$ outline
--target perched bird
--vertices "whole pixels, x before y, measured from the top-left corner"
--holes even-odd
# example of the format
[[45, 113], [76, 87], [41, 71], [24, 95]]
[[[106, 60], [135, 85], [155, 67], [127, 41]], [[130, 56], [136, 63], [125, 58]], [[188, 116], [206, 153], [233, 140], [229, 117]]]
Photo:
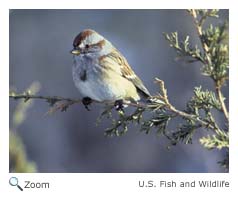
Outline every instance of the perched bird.
[[83, 104], [88, 105], [92, 100], [101, 101], [115, 102], [115, 106], [119, 109], [123, 107], [123, 100], [134, 102], [138, 101], [142, 97], [151, 97], [149, 92], [140, 79], [134, 72], [128, 63], [126, 59], [111, 43], [98, 33], [94, 30], [86, 29], [80, 33], [76, 36], [73, 42], [73, 49], [71, 52], [74, 56], [74, 63], [72, 71], [73, 73], [73, 79], [76, 86], [82, 95], [84, 96], [83, 100]]

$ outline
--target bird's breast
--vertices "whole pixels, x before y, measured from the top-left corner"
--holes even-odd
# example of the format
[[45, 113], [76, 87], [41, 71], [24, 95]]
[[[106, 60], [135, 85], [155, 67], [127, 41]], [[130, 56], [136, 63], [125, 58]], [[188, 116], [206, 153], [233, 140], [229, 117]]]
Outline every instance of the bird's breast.
[[82, 95], [89, 97], [94, 100], [101, 101], [114, 101], [119, 99], [123, 99], [132, 98], [135, 100], [139, 99], [135, 86], [128, 80], [112, 69], [107, 69], [94, 62], [84, 60], [79, 61], [73, 67], [73, 76], [74, 82], [76, 86]]

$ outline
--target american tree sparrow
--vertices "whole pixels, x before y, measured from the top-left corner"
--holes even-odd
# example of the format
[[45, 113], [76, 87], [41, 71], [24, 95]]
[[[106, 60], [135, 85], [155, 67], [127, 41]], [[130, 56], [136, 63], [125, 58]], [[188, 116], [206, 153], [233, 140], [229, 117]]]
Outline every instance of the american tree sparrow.
[[73, 79], [76, 86], [80, 92], [84, 96], [83, 101], [84, 105], [90, 104], [91, 100], [102, 101], [115, 102], [115, 106], [120, 110], [123, 106], [123, 100], [134, 102], [138, 101], [141, 97], [141, 96], [146, 98], [151, 96], [149, 92], [140, 79], [134, 72], [123, 55], [107, 40], [102, 36], [93, 30], [87, 29], [77, 35], [73, 43], [73, 49], [71, 52], [74, 56], [74, 63], [72, 71], [73, 73]]

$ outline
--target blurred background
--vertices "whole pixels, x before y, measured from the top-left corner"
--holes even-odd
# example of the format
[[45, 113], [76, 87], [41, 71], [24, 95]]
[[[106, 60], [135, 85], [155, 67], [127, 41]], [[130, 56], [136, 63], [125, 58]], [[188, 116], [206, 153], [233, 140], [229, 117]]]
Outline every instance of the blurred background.
[[[211, 80], [200, 74], [200, 63], [187, 64], [182, 61], [175, 61], [176, 54], [164, 38], [163, 32], [172, 32], [177, 31], [182, 38], [189, 34], [192, 44], [199, 43], [192, 19], [185, 10], [10, 10], [10, 88], [14, 88], [18, 92], [24, 92], [35, 80], [40, 83], [41, 88], [37, 94], [48, 96], [60, 96], [74, 98], [81, 97], [72, 80], [72, 57], [70, 53], [74, 37], [82, 30], [88, 28], [96, 30], [117, 47], [127, 59], [132, 68], [142, 80], [153, 95], [158, 91], [158, 87], [154, 84], [154, 78], [158, 77], [165, 81], [171, 103], [181, 110], [185, 109], [186, 102], [193, 94], [194, 87], [202, 85], [206, 89], [214, 90], [213, 84]], [[45, 101], [35, 100], [33, 106], [27, 110], [26, 120], [20, 124], [15, 131], [24, 145], [27, 159], [35, 164], [38, 172], [168, 172], [224, 172], [224, 169], [216, 163], [223, 159], [224, 153], [216, 150], [208, 151], [197, 141], [202, 134], [196, 133], [192, 145], [179, 144], [168, 150], [167, 146], [169, 142], [164, 138], [158, 138], [155, 132], [148, 135], [139, 131], [138, 127], [131, 126], [127, 134], [121, 137], [104, 137], [104, 130], [110, 125], [107, 120], [96, 127], [96, 119], [103, 110], [103, 106], [95, 104], [91, 105], [91, 111], [86, 111], [82, 105], [74, 105], [65, 112], [57, 112], [51, 115], [45, 115], [49, 108]], [[18, 105], [18, 101], [10, 99], [10, 128], [14, 127], [12, 121], [14, 111]], [[228, 18], [228, 10], [221, 10], [218, 22]], [[228, 86], [224, 90], [224, 94], [228, 99]], [[223, 123], [223, 118], [218, 116], [219, 122]]]

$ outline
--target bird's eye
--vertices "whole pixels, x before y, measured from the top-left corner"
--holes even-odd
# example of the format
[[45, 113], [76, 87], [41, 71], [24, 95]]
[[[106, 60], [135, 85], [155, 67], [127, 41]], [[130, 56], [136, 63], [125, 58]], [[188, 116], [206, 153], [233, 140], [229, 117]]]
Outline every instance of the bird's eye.
[[87, 48], [88, 50], [89, 46], [88, 43], [87, 45], [86, 43], [85, 48]]

